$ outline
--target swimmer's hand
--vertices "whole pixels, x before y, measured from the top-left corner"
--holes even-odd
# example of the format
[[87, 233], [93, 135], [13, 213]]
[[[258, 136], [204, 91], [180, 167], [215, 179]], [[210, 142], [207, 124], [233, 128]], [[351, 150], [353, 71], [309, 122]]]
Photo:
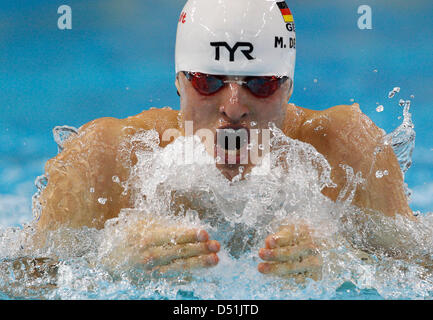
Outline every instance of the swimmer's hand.
[[150, 233], [145, 236], [140, 247], [139, 259], [144, 268], [152, 272], [163, 273], [184, 271], [215, 266], [219, 260], [216, 253], [220, 250], [220, 245], [218, 241], [213, 240], [209, 240], [209, 235], [205, 230], [193, 229], [189, 229], [178, 227], [161, 228], [155, 229]]
[[285, 225], [280, 228], [278, 232], [267, 237], [265, 241], [265, 247], [259, 250], [259, 257], [267, 262], [258, 264], [258, 270], [262, 273], [284, 277], [293, 278], [298, 281], [304, 281], [307, 277], [317, 281], [321, 278], [322, 261], [319, 252], [319, 245], [316, 244], [311, 234], [311, 230], [306, 225]]

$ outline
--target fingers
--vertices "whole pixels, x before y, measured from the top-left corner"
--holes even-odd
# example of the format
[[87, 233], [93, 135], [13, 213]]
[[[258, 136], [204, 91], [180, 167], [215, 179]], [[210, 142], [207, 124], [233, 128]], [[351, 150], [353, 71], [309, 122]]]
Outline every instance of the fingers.
[[266, 238], [265, 243], [267, 248], [273, 248], [287, 246], [293, 246], [301, 243], [301, 242], [311, 238], [310, 234], [310, 230], [305, 226], [301, 226], [296, 229], [294, 225], [285, 226], [281, 227], [279, 232], [269, 236]]
[[267, 237], [265, 241], [265, 248], [259, 249], [259, 257], [268, 262], [258, 264], [258, 271], [264, 274], [269, 274], [277, 276], [294, 278], [297, 280], [301, 280], [307, 277], [317, 280], [321, 277], [322, 262], [319, 253], [319, 247], [315, 244], [311, 234], [311, 230], [305, 225], [287, 225], [281, 227], [278, 232]]
[[320, 277], [321, 267], [321, 261], [319, 257], [315, 256], [309, 256], [304, 259], [300, 262], [292, 262], [270, 263], [260, 263], [258, 267], [259, 272], [266, 274], [270, 274], [278, 276], [305, 276], [317, 279]]
[[199, 229], [187, 229], [175, 226], [170, 227], [162, 226], [157, 226], [150, 231], [145, 233], [140, 242], [139, 248], [137, 252], [142, 265], [148, 270], [163, 272], [171, 271], [192, 269], [212, 266], [218, 263], [218, 258], [216, 254], [220, 249], [219, 241], [209, 240], [209, 235], [205, 230]]
[[212, 240], [211, 241], [195, 243], [190, 243], [178, 245], [160, 246], [156, 247], [152, 247], [146, 250], [142, 255], [144, 264], [154, 264], [161, 265], [168, 264], [172, 261], [177, 259], [186, 258], [214, 253], [218, 252], [220, 249], [220, 245], [218, 241]]
[[171, 264], [154, 268], [152, 271], [162, 273], [175, 272], [179, 272], [188, 270], [192, 270], [202, 268], [206, 268], [214, 266], [218, 263], [219, 259], [215, 252], [210, 254], [195, 257], [191, 257], [186, 259], [180, 259], [174, 260]]
[[161, 246], [167, 244], [173, 244], [173, 245], [189, 243], [200, 242], [204, 242], [209, 240], [209, 235], [205, 230], [197, 229], [187, 229], [183, 230], [177, 227], [172, 227], [168, 228], [157, 228], [147, 233], [142, 241], [142, 248], [146, 249], [146, 248], [154, 246]]
[[317, 249], [311, 242], [310, 244], [294, 246], [278, 247], [274, 249], [263, 248], [259, 250], [259, 256], [264, 260], [268, 261], [285, 262], [290, 261], [294, 262], [295, 261], [300, 261], [304, 257], [317, 254]]

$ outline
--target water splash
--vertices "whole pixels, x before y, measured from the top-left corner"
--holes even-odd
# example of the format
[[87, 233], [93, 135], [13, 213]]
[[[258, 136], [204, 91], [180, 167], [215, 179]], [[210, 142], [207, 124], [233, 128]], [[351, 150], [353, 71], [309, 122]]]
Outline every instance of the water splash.
[[37, 191], [32, 197], [32, 210], [34, 218], [37, 222], [39, 220], [42, 212], [42, 206], [39, 200], [42, 192], [44, 190], [48, 183], [48, 179], [46, 175], [44, 174], [45, 175], [38, 176], [35, 181], [35, 185], [37, 189]]
[[[196, 137], [180, 138], [165, 148], [159, 148], [159, 135], [153, 130], [141, 132], [131, 139], [142, 146], [136, 154], [138, 161], [132, 168], [130, 179], [123, 186], [133, 192], [134, 209], [123, 209], [117, 218], [109, 220], [103, 230], [88, 229], [61, 229], [51, 232], [40, 247], [33, 247], [34, 228], [31, 223], [23, 229], [11, 228], [0, 230], [0, 290], [11, 296], [56, 299], [329, 299], [341, 297], [341, 291], [350, 289], [361, 298], [371, 294], [378, 298], [430, 298], [433, 290], [433, 277], [428, 263], [433, 251], [433, 214], [425, 214], [415, 223], [402, 218], [392, 219], [373, 212], [367, 214], [350, 205], [357, 187], [364, 179], [349, 166], [343, 166], [349, 181], [339, 194], [336, 204], [320, 193], [326, 187], [333, 188], [329, 163], [310, 145], [288, 138], [272, 125], [272, 155], [267, 163], [263, 163], [242, 179], [226, 180], [216, 168], [214, 162]], [[221, 242], [220, 262], [216, 267], [173, 277], [150, 277], [142, 268], [131, 268], [128, 263], [131, 258], [122, 249], [129, 234], [129, 227], [150, 217], [177, 226], [194, 226], [207, 229], [212, 238]], [[322, 281], [308, 281], [302, 285], [286, 280], [265, 276], [257, 272], [258, 257], [257, 252], [267, 235], [276, 231], [281, 224], [302, 221], [313, 229], [316, 238], [327, 243], [321, 253], [324, 264]], [[414, 136], [409, 110], [410, 102], [405, 104], [403, 124], [387, 136], [386, 141], [398, 150], [403, 150], [399, 157], [403, 169], [411, 167], [405, 164]], [[19, 271], [29, 267], [40, 271], [43, 276], [35, 278]], [[186, 151], [194, 145], [194, 161], [185, 164]], [[39, 191], [47, 184], [47, 178], [43, 176], [35, 181]], [[124, 153], [132, 152], [125, 146]], [[262, 170], [268, 164], [271, 170]]]
[[399, 93], [400, 91], [400, 87], [394, 87], [388, 94], [388, 98], [390, 98], [390, 99], [394, 97], [397, 94], [395, 93]]
[[63, 151], [64, 144], [69, 138], [78, 134], [78, 129], [74, 127], [64, 125], [66, 126], [56, 126], [53, 130], [53, 135], [54, 139], [57, 144], [58, 148], [58, 153], [59, 153]]
[[[401, 169], [404, 176], [412, 164], [412, 157], [415, 146], [415, 142], [416, 134], [410, 111], [411, 104], [411, 100], [405, 100], [401, 99], [398, 104], [403, 107], [403, 121], [395, 130], [388, 134], [384, 138], [384, 144], [391, 145], [396, 155]], [[406, 196], [410, 199], [411, 191], [405, 183]]]
[[376, 111], [379, 112], [383, 112], [384, 108], [383, 105], [380, 105], [376, 107]]

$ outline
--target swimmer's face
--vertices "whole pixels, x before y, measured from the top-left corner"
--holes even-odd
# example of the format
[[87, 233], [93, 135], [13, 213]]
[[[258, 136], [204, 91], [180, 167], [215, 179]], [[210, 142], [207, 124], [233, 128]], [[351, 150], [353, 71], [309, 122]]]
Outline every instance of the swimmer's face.
[[[176, 80], [176, 85], [180, 95], [180, 101], [183, 121], [190, 121], [193, 125], [193, 129], [194, 133], [201, 129], [208, 129], [216, 136], [217, 129], [226, 128], [245, 128], [246, 130], [257, 129], [267, 129], [272, 121], [277, 127], [281, 128], [285, 118], [287, 107], [287, 103], [290, 97], [291, 81], [286, 81], [271, 95], [264, 98], [253, 95], [248, 89], [237, 83], [233, 82], [228, 83], [222, 89], [215, 93], [210, 95], [204, 95], [198, 92], [182, 72], [180, 72]], [[227, 164], [218, 166], [229, 179], [239, 173], [239, 165]], [[245, 77], [232, 77], [228, 76], [225, 80], [243, 80]], [[247, 170], [251, 164], [243, 165]]]

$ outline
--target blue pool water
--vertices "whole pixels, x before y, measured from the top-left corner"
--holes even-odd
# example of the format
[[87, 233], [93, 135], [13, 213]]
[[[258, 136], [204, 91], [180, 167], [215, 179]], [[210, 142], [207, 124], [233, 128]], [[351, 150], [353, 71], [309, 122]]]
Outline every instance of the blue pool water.
[[[133, 0], [118, 1], [112, 0], [97, 1], [74, 0], [68, 1], [73, 13], [73, 29], [60, 31], [57, 27], [57, 8], [61, 3], [45, 0], [37, 1], [1, 1], [0, 2], [0, 228], [20, 226], [31, 220], [31, 196], [36, 190], [34, 183], [36, 177], [42, 174], [45, 162], [57, 153], [57, 147], [52, 138], [52, 129], [60, 124], [78, 127], [95, 118], [107, 116], [123, 118], [149, 108], [168, 106], [178, 109], [179, 103], [174, 84], [174, 46], [178, 16], [185, 2], [178, 0], [161, 0], [157, 2]], [[397, 101], [411, 99], [411, 111], [416, 133], [416, 145], [413, 156], [413, 164], [404, 177], [412, 193], [411, 209], [425, 213], [433, 211], [433, 150], [432, 133], [433, 61], [433, 2], [424, 0], [386, 2], [373, 0], [368, 2], [347, 0], [311, 2], [287, 0], [294, 14], [297, 28], [297, 62], [295, 74], [295, 89], [291, 102], [303, 107], [319, 110], [340, 104], [360, 103], [361, 108], [377, 125], [390, 132], [402, 123], [402, 110]], [[334, 298], [357, 298], [366, 299], [381, 297], [374, 289], [358, 289], [347, 282], [334, 292]], [[357, 7], [362, 4], [371, 5], [373, 15], [373, 30], [360, 30], [357, 26]], [[392, 99], [388, 98], [388, 91], [400, 86], [400, 92]], [[121, 297], [122, 288], [119, 283], [118, 292], [111, 297]], [[377, 105], [384, 105], [384, 112], [376, 112]], [[134, 297], [148, 297], [138, 294]]]

